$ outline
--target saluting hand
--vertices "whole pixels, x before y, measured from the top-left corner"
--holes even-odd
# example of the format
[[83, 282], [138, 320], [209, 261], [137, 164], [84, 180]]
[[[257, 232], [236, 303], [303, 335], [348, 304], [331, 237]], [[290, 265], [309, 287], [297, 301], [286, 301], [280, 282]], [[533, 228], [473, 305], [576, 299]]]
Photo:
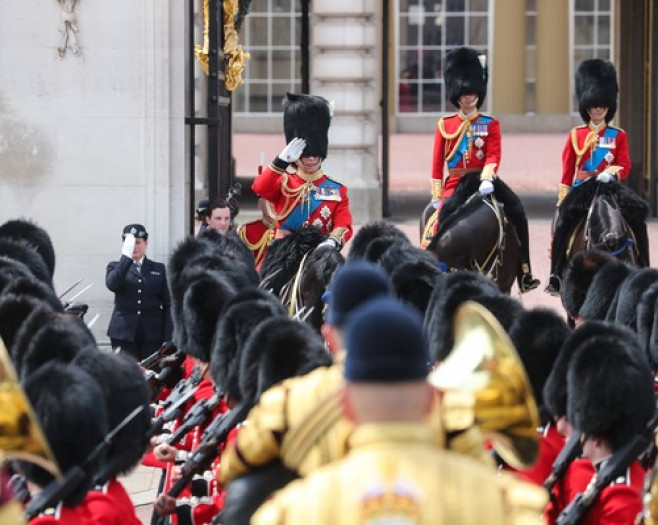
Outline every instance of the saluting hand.
[[135, 236], [129, 233], [125, 235], [124, 241], [122, 247], [122, 255], [132, 258], [135, 246]]
[[297, 161], [301, 157], [304, 150], [306, 146], [306, 141], [302, 138], [295, 137], [291, 140], [289, 144], [285, 147], [279, 155], [279, 158], [285, 162], [290, 163]]

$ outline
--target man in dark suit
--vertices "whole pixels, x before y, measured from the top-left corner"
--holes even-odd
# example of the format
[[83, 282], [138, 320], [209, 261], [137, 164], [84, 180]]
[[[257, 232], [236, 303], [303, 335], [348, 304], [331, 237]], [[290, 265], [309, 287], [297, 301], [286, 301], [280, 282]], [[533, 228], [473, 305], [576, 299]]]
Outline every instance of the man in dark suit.
[[172, 326], [170, 314], [170, 296], [167, 282], [165, 265], [148, 259], [145, 255], [148, 244], [148, 234], [141, 224], [129, 224], [123, 230], [123, 242], [121, 258], [108, 264], [106, 272], [106, 287], [115, 294], [114, 307], [107, 333], [110, 338], [113, 350], [119, 348], [140, 360], [155, 352], [163, 343], [171, 339]]

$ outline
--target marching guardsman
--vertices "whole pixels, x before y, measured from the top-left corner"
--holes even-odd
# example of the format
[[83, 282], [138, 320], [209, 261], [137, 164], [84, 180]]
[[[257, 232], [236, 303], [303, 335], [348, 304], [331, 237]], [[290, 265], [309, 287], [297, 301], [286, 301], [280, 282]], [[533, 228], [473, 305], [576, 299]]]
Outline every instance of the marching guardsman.
[[[575, 87], [579, 105], [579, 112], [585, 124], [574, 128], [570, 131], [562, 155], [562, 175], [558, 194], [557, 213], [551, 250], [551, 273], [546, 291], [553, 295], [560, 295], [561, 277], [564, 267], [567, 247], [571, 230], [585, 215], [588, 205], [583, 206], [583, 201], [590, 203], [594, 193], [594, 185], [582, 183], [592, 180], [606, 184], [626, 179], [631, 171], [631, 162], [626, 131], [609, 125], [616, 113], [618, 89], [616, 70], [611, 61], [600, 59], [590, 59], [582, 62], [575, 74]], [[642, 266], [648, 266], [648, 240], [644, 220], [646, 213], [642, 216], [639, 210], [646, 208], [646, 204], [628, 188], [619, 185], [618, 190], [623, 200], [630, 199], [628, 203], [621, 202], [622, 212], [635, 234]], [[567, 211], [570, 218], [564, 217]], [[572, 192], [576, 187], [579, 192]]]
[[[421, 240], [421, 247], [427, 247], [438, 229], [438, 215], [443, 202], [452, 195], [461, 177], [468, 173], [481, 171], [479, 191], [484, 196], [495, 192], [495, 196], [505, 204], [505, 211], [516, 228], [520, 243], [522, 261], [518, 279], [519, 289], [523, 293], [538, 287], [540, 282], [532, 276], [530, 265], [527, 217], [521, 203], [516, 195], [494, 184], [501, 161], [501, 139], [500, 124], [498, 120], [478, 112], [486, 97], [488, 72], [474, 49], [464, 47], [453, 50], [446, 55], [444, 65], [444, 78], [449, 99], [458, 109], [457, 113], [439, 118], [434, 142], [432, 171], [432, 204], [438, 210], [430, 221]], [[448, 176], [444, 181], [444, 166], [447, 166]]]
[[284, 103], [284, 128], [287, 145], [279, 155], [256, 178], [252, 186], [253, 191], [271, 205], [273, 226], [264, 213], [264, 220], [250, 223], [239, 230], [240, 236], [257, 258], [262, 258], [267, 244], [272, 237], [281, 237], [304, 226], [315, 226], [329, 237], [325, 242], [340, 250], [352, 235], [352, 219], [346, 187], [327, 176], [322, 169], [322, 162], [327, 157], [328, 141], [328, 131], [331, 119], [330, 105], [323, 97], [288, 93]]

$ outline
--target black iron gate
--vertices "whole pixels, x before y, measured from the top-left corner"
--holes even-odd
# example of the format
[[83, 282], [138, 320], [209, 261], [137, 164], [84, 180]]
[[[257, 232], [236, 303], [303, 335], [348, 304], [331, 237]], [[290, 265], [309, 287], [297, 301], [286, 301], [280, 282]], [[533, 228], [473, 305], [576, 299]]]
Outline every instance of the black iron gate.
[[196, 149], [197, 126], [206, 127], [207, 142], [205, 162], [208, 197], [211, 201], [226, 194], [232, 182], [232, 149], [231, 140], [232, 134], [231, 109], [232, 101], [231, 92], [227, 90], [224, 83], [226, 62], [221, 49], [224, 41], [223, 6], [222, 0], [208, 0], [207, 30], [208, 34], [208, 65], [206, 105], [205, 117], [196, 116], [197, 105], [195, 87], [195, 21], [194, 16], [196, 0], [188, 0], [188, 7], [186, 19], [187, 29], [187, 73], [186, 136], [187, 150], [189, 154], [188, 176], [189, 186], [188, 202], [189, 232], [193, 233], [194, 224], [192, 220], [195, 206]]

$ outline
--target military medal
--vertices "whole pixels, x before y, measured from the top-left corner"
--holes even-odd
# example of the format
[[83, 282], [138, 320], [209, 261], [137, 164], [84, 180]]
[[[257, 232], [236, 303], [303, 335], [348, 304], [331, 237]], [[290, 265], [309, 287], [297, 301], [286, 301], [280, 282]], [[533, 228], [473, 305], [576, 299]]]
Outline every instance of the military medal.
[[320, 210], [320, 214], [325, 221], [328, 219], [331, 214], [331, 212], [327, 205], [323, 205]]
[[480, 149], [478, 149], [475, 155], [480, 161], [484, 156], [484, 152]]
[[605, 161], [609, 164], [614, 160], [614, 155], [609, 151], [604, 157]]

